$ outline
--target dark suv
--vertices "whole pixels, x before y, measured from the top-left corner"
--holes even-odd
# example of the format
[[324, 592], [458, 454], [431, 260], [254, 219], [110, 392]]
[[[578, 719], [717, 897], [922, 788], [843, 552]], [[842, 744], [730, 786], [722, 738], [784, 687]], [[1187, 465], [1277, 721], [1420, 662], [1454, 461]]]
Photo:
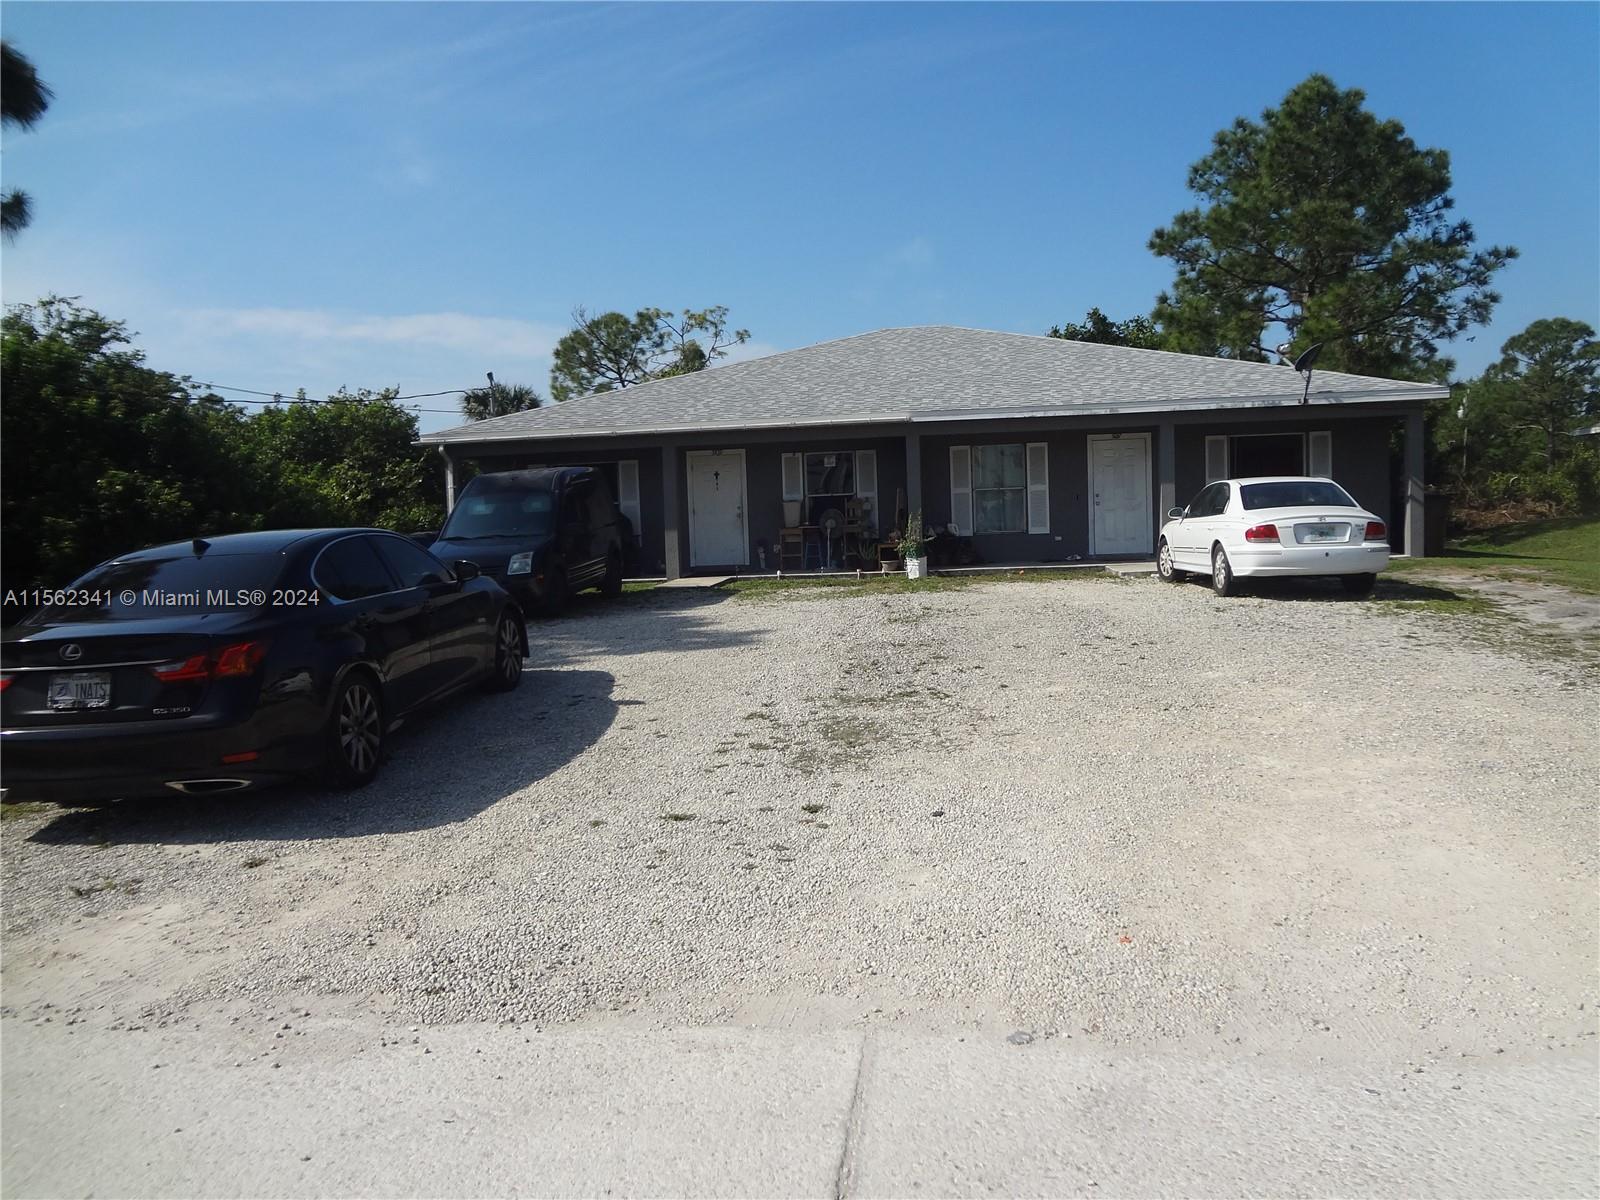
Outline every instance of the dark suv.
[[604, 474], [592, 467], [560, 467], [497, 472], [477, 476], [466, 485], [429, 550], [450, 560], [468, 560], [510, 592], [526, 612], [551, 615], [561, 611], [574, 591], [596, 586], [605, 596], [619, 595], [623, 587], [623, 550], [629, 535], [627, 519], [619, 512]]

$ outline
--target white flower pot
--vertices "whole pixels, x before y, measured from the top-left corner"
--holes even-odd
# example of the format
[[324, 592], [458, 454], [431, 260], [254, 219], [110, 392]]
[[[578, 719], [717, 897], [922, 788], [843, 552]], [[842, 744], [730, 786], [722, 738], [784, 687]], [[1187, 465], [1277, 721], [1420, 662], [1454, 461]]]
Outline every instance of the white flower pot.
[[905, 563], [905, 573], [909, 579], [921, 579], [927, 575], [927, 558], [925, 556], [916, 558], [906, 558]]

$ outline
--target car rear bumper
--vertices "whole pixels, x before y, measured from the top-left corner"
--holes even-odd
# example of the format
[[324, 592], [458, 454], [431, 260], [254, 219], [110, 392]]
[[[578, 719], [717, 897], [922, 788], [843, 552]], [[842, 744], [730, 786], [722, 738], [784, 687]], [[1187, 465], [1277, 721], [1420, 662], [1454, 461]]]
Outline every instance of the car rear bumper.
[[1230, 561], [1236, 577], [1305, 576], [1361, 574], [1373, 574], [1383, 571], [1388, 565], [1390, 550], [1386, 544], [1363, 544], [1351, 546], [1281, 546], [1249, 547], [1230, 552]]
[[[257, 720], [183, 728], [168, 722], [143, 722], [77, 729], [12, 729], [0, 731], [0, 788], [9, 802], [36, 801], [71, 803], [180, 794], [215, 794], [252, 789], [287, 780], [315, 762], [285, 746], [267, 748]], [[229, 764], [222, 759], [254, 752], [256, 758]]]

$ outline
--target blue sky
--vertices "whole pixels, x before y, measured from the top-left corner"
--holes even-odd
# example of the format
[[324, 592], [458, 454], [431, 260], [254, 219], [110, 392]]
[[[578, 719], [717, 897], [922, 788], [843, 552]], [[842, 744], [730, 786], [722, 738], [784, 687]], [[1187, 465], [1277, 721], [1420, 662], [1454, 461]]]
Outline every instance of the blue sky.
[[[32, 194], [36, 221], [3, 255], [0, 285], [8, 304], [56, 291], [130, 323], [156, 367], [262, 390], [398, 385], [407, 393], [476, 385], [486, 371], [548, 391], [549, 350], [579, 303], [593, 309], [727, 305], [762, 353], [891, 325], [945, 323], [1036, 333], [1097, 305], [1115, 317], [1146, 311], [1172, 272], [1144, 248], [1151, 231], [1189, 203], [1185, 169], [1234, 116], [1256, 115], [1314, 69], [1368, 92], [1369, 107], [1452, 154], [1458, 210], [1488, 243], [1515, 243], [1524, 255], [1500, 276], [1504, 300], [1492, 326], [1450, 350], [1470, 374], [1531, 319], [1562, 314], [1600, 325], [1600, 5], [898, 5], [146, 4], [4, 3], [3, 36], [33, 60], [57, 98], [35, 131], [6, 135], [3, 180]], [[455, 423], [448, 414], [423, 413], [424, 429]]]

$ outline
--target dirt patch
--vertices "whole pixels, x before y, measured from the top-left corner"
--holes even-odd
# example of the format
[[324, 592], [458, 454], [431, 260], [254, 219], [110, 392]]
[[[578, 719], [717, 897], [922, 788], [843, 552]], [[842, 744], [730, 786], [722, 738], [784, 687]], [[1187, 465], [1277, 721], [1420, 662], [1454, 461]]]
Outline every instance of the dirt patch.
[[1579, 637], [1600, 637], [1600, 596], [1576, 592], [1556, 585], [1501, 576], [1472, 575], [1458, 572], [1431, 572], [1429, 578], [1451, 586], [1465, 588], [1494, 600], [1514, 615], [1539, 624], [1550, 626]]

